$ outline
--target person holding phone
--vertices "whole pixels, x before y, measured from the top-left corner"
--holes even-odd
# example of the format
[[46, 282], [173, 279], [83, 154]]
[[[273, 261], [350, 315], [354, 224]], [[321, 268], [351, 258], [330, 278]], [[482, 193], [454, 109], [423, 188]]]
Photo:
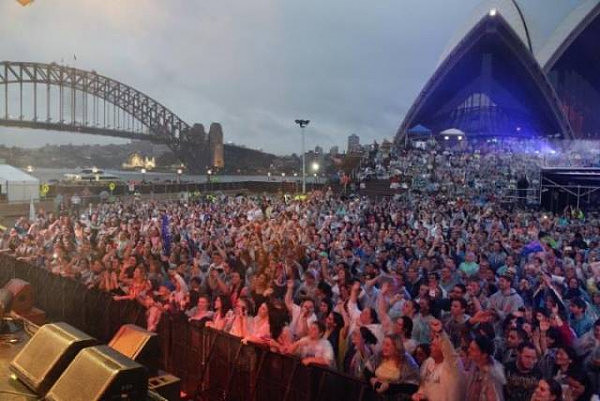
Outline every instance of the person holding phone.
[[234, 308], [234, 315], [233, 319], [229, 333], [235, 336], [243, 338], [250, 336], [253, 330], [253, 320], [250, 300], [245, 297], [239, 297]]

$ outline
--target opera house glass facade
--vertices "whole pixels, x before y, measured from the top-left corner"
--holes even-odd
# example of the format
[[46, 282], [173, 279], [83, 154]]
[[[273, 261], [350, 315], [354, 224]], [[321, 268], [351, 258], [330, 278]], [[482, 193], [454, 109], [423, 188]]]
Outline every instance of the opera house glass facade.
[[516, 1], [497, 1], [482, 2], [471, 21], [443, 53], [438, 66], [412, 105], [401, 124], [396, 136], [396, 144], [401, 145], [415, 127], [429, 130], [434, 136], [448, 129], [460, 130], [470, 137], [505, 137], [600, 138], [600, 54], [597, 50], [597, 40], [600, 36], [600, 0], [585, 0], [567, 16], [543, 45], [532, 43], [526, 17]]

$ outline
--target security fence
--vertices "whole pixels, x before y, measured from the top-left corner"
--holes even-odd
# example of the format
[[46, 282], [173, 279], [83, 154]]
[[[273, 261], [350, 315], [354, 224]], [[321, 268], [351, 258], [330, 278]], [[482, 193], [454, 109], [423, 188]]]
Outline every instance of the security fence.
[[[380, 400], [384, 399], [375, 394], [367, 383], [329, 369], [315, 366], [304, 366], [297, 357], [271, 352], [268, 348], [250, 344], [242, 344], [240, 338], [218, 331], [189, 323], [185, 316], [164, 314], [158, 329], [161, 351], [160, 368], [181, 378], [183, 391], [198, 400], [257, 401], [326, 401], [330, 400], [361, 401]], [[95, 289], [90, 289], [81, 283], [58, 275], [6, 255], [0, 255], [0, 285], [13, 278], [19, 278], [29, 282], [34, 288], [37, 306], [46, 311], [52, 320], [66, 322], [95, 337], [106, 344], [123, 324], [136, 324], [145, 328], [146, 309], [135, 301], [114, 301], [111, 294]]]

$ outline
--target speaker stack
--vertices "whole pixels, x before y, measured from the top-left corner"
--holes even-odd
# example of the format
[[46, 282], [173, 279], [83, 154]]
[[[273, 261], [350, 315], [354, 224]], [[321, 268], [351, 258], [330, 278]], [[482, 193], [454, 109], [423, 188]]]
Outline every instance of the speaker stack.
[[55, 323], [42, 326], [13, 360], [10, 365], [10, 370], [33, 391], [42, 395], [46, 393], [75, 357], [82, 349], [98, 344], [95, 339], [65, 323]]
[[108, 344], [111, 348], [119, 352], [129, 358], [147, 367], [151, 375], [156, 375], [158, 371], [160, 354], [158, 335], [133, 324], [126, 324], [121, 327]]
[[[48, 401], [99, 401], [118, 400], [122, 401], [163, 400], [175, 401], [180, 399], [180, 378], [164, 373], [158, 375], [159, 347], [157, 335], [134, 325], [123, 325], [108, 345], [99, 345], [96, 339], [65, 323], [54, 323], [41, 326], [10, 364], [10, 371], [36, 394]], [[149, 381], [149, 370], [153, 375]]]
[[11, 362], [10, 369], [26, 386], [48, 401], [102, 401], [109, 400], [138, 401], [146, 399], [148, 391], [148, 371], [144, 366], [106, 345], [98, 345], [97, 340], [65, 323], [56, 323], [43, 325]]
[[112, 400], [145, 400], [148, 390], [148, 377], [146, 369], [138, 363], [124, 356], [120, 353], [105, 345], [86, 348], [79, 352], [73, 361], [59, 378], [46, 395], [46, 401], [89, 401]]
[[109, 343], [110, 347], [137, 362], [147, 367], [150, 375], [149, 384], [149, 389], [155, 392], [161, 396], [171, 401], [176, 401], [180, 400], [180, 391], [181, 387], [179, 378], [164, 372], [159, 372], [159, 361], [160, 355], [159, 340], [157, 334], [146, 330], [136, 325], [128, 324], [122, 326]]

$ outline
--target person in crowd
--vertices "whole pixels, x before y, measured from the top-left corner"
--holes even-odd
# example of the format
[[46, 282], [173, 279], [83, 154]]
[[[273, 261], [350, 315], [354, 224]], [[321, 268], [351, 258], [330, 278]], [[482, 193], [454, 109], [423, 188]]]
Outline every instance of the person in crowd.
[[552, 379], [540, 379], [538, 383], [530, 400], [531, 401], [559, 401], [563, 400], [562, 395], [562, 388], [560, 384], [556, 381]]
[[505, 401], [511, 401], [526, 400], [530, 398], [537, 386], [539, 381], [542, 377], [541, 372], [537, 366], [537, 354], [534, 344], [525, 341], [518, 346], [518, 356], [516, 360], [508, 363], [505, 366], [506, 383], [505, 390]]
[[263, 302], [259, 307], [257, 311], [256, 315], [253, 319], [251, 327], [247, 330], [246, 335], [242, 341], [246, 342], [252, 342], [262, 344], [266, 344], [270, 342], [271, 338], [271, 331], [269, 317], [269, 307], [267, 303]]
[[431, 347], [429, 343], [422, 343], [417, 345], [412, 355], [413, 355], [415, 361], [419, 367], [422, 366], [425, 361], [430, 357], [431, 353]]
[[498, 278], [498, 291], [493, 294], [489, 297], [489, 306], [496, 314], [499, 321], [504, 320], [508, 314], [513, 314], [524, 305], [522, 298], [512, 286], [514, 275], [508, 272]]
[[527, 334], [522, 328], [509, 324], [504, 332], [506, 333], [505, 340], [503, 346], [498, 348], [496, 354], [496, 359], [505, 365], [516, 360], [518, 354], [518, 350], [521, 345], [522, 344], [527, 341]]
[[350, 348], [346, 354], [344, 365], [344, 371], [352, 376], [364, 379], [365, 369], [367, 364], [376, 352], [377, 339], [373, 333], [365, 326], [363, 326], [351, 333], [352, 348]]
[[[208, 327], [236, 334], [245, 341], [267, 344], [272, 351], [285, 351], [294, 341], [309, 338], [314, 346], [321, 338], [330, 344], [335, 362], [325, 365], [343, 369], [357, 343], [365, 355], [365, 329], [377, 338], [369, 359], [378, 389], [387, 394], [398, 385], [406, 386], [398, 393], [408, 395], [407, 383], [424, 390], [436, 384], [436, 373], [452, 359], [444, 352], [446, 336], [463, 359], [467, 377], [465, 399], [494, 401], [512, 397], [501, 388], [504, 378], [527, 399], [558, 397], [551, 379], [561, 382], [565, 398], [583, 399], [599, 391], [600, 331], [596, 322], [600, 308], [600, 218], [591, 199], [584, 208], [568, 207], [557, 213], [524, 208], [516, 203], [508, 208], [502, 200], [513, 195], [514, 177], [538, 177], [540, 165], [585, 164], [581, 159], [571, 159], [568, 144], [543, 160], [536, 152], [540, 143], [504, 140], [488, 142], [467, 141], [457, 149], [431, 141], [422, 149], [392, 149], [388, 155], [377, 149], [364, 155], [361, 166], [393, 175], [402, 186], [402, 195], [377, 199], [316, 191], [299, 200], [272, 195], [219, 196], [192, 196], [188, 201], [124, 200], [93, 205], [87, 213], [77, 215], [62, 207], [59, 215], [41, 210], [32, 219], [20, 218], [0, 238], [1, 255], [80, 283], [86, 288], [106, 292], [121, 302], [138, 302], [146, 308], [147, 329], [158, 330], [161, 322], [184, 320], [164, 318], [186, 313], [191, 325], [204, 321]], [[413, 361], [411, 352], [422, 366], [433, 370], [421, 380], [407, 380]], [[443, 323], [444, 335], [431, 330], [439, 318]], [[324, 332], [311, 332], [316, 321], [326, 324]], [[386, 334], [403, 345], [389, 344]], [[498, 349], [496, 362], [490, 349]], [[484, 335], [494, 347], [479, 339]]]
[[435, 319], [430, 322], [433, 339], [431, 346], [431, 355], [421, 366], [420, 375], [421, 377], [419, 390], [412, 397], [412, 401], [460, 401], [464, 400], [466, 379], [463, 365], [458, 354], [455, 350], [448, 335], [444, 332], [443, 325], [439, 320]]
[[467, 302], [463, 297], [458, 297], [451, 300], [450, 313], [443, 320], [444, 329], [450, 338], [455, 347], [460, 347], [461, 340], [468, 334], [468, 323], [470, 316], [466, 314]]
[[578, 297], [572, 298], [569, 303], [569, 309], [571, 313], [571, 319], [569, 324], [577, 336], [577, 337], [581, 337], [585, 334], [590, 331], [593, 326], [593, 320], [586, 314], [587, 304], [584, 300]]
[[468, 357], [471, 363], [466, 372], [467, 376], [466, 393], [466, 401], [504, 401], [503, 391], [503, 387], [506, 383], [506, 379], [503, 366], [493, 358], [494, 348], [493, 341], [484, 336], [478, 335], [470, 342], [468, 350]]
[[476, 275], [479, 271], [480, 266], [476, 261], [476, 256], [474, 252], [467, 252], [465, 256], [465, 260], [459, 265], [459, 269], [462, 274], [468, 277]]
[[[238, 299], [234, 308], [233, 316], [229, 330], [229, 333], [237, 337], [246, 338], [254, 334], [254, 322], [252, 305], [249, 299], [243, 297]], [[263, 328], [259, 328], [261, 331]]]
[[[412, 355], [414, 352], [418, 344], [412, 337], [413, 325], [413, 320], [407, 315], [398, 316], [393, 322], [387, 311], [386, 301], [384, 296], [389, 288], [388, 286], [386, 289], [382, 290], [382, 294], [377, 301], [377, 307], [378, 313], [381, 318], [382, 328], [385, 335], [396, 335], [401, 337], [406, 351]], [[409, 300], [404, 302], [404, 307], [402, 308], [412, 316], [414, 316], [413, 309], [415, 304]]]
[[361, 290], [360, 281], [355, 281], [352, 285], [349, 299], [347, 303], [348, 315], [350, 319], [350, 324], [349, 331], [352, 333], [362, 327], [366, 327], [376, 336], [379, 342], [383, 337], [383, 328], [379, 321], [378, 315], [375, 309], [369, 306], [365, 306], [361, 311], [358, 306], [359, 298], [359, 294]]
[[206, 323], [206, 326], [213, 328], [217, 330], [229, 331], [231, 327], [234, 315], [233, 309], [228, 296], [220, 295], [215, 298], [213, 307], [214, 311], [213, 316], [213, 320]]
[[338, 366], [343, 366], [340, 362], [344, 355], [346, 350], [346, 339], [348, 335], [348, 318], [344, 318], [343, 314], [331, 311], [325, 320], [326, 331], [324, 336], [331, 344], [334, 351], [334, 355]]
[[316, 365], [334, 368], [335, 364], [335, 357], [331, 345], [327, 339], [323, 338], [325, 331], [325, 327], [323, 323], [315, 320], [311, 323], [308, 331], [308, 335], [301, 338], [289, 346], [286, 351], [289, 353], [294, 353], [301, 357], [303, 365]]
[[418, 366], [412, 357], [404, 350], [403, 341], [399, 336], [386, 336], [382, 345], [381, 353], [373, 357], [366, 367], [365, 374], [373, 388], [378, 393], [394, 396], [399, 394], [406, 395], [412, 395], [418, 390], [419, 376], [419, 370]]
[[144, 272], [143, 268], [138, 266], [134, 269], [133, 274], [133, 278], [129, 282], [129, 287], [127, 295], [116, 295], [112, 298], [117, 301], [126, 300], [132, 300], [141, 299], [145, 297], [148, 291], [152, 290], [152, 286], [149, 280], [147, 280], [145, 270]]
[[185, 313], [189, 316], [189, 322], [196, 322], [201, 325], [202, 325], [209, 321], [212, 321], [213, 316], [213, 312], [209, 309], [210, 305], [210, 301], [206, 295], [199, 295], [196, 306]]
[[315, 308], [315, 301], [311, 298], [307, 298], [302, 301], [302, 307], [294, 303], [292, 296], [294, 285], [294, 280], [288, 280], [287, 285], [287, 290], [285, 296], [285, 303], [291, 317], [290, 332], [293, 337], [298, 339], [306, 336], [308, 333], [309, 326], [317, 320], [317, 318], [314, 312]]
[[594, 324], [593, 329], [588, 332], [575, 341], [575, 348], [580, 360], [582, 357], [584, 362], [583, 364], [584, 370], [588, 372], [589, 377], [595, 393], [600, 392], [600, 318]]

